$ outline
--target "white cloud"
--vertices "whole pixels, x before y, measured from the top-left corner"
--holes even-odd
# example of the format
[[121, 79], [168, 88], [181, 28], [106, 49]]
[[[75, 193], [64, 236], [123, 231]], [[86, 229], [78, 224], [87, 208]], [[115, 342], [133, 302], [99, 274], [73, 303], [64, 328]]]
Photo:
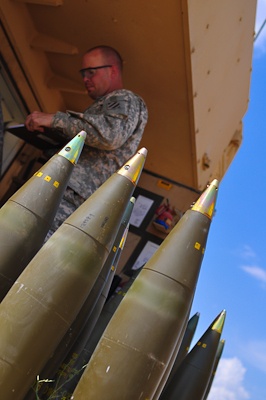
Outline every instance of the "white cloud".
[[241, 252], [241, 256], [245, 259], [249, 259], [253, 258], [252, 259], [256, 258], [256, 254], [252, 248], [248, 245], [244, 245], [244, 246]]
[[245, 244], [238, 248], [234, 251], [234, 256], [235, 256], [242, 259], [243, 261], [244, 259], [246, 263], [254, 263], [259, 261], [259, 257], [258, 255], [253, 249], [250, 245]]
[[247, 273], [258, 280], [262, 283], [266, 283], [266, 270], [260, 267], [255, 265], [250, 265], [252, 266], [242, 266], [241, 268]]
[[266, 281], [266, 269], [265, 269], [261, 267], [257, 264], [259, 259], [258, 255], [255, 252], [249, 245], [244, 245], [238, 255], [247, 262], [246, 263], [246, 264], [241, 266], [241, 269], [249, 275], [256, 279], [265, 287]]
[[235, 358], [222, 358], [219, 363], [216, 373], [208, 398], [208, 400], [244, 400], [250, 398], [249, 394], [244, 387], [244, 378], [246, 370], [238, 358], [234, 357]]
[[259, 48], [261, 51], [266, 52], [266, 25], [264, 25], [264, 28], [260, 31], [262, 32], [258, 33], [263, 24], [266, 18], [266, 0], [258, 0], [257, 5], [255, 29], [256, 34], [258, 34], [259, 33], [258, 38], [255, 41], [255, 47]]

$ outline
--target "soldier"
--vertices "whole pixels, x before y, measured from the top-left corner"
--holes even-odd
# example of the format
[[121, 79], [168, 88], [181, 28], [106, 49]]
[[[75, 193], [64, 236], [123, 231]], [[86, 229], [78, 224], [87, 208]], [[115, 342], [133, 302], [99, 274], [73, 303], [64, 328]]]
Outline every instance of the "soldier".
[[88, 50], [83, 56], [81, 73], [84, 83], [89, 95], [95, 102], [82, 113], [70, 111], [51, 114], [35, 111], [26, 118], [25, 125], [29, 131], [44, 131], [44, 127], [51, 128], [51, 136], [54, 129], [62, 131], [68, 138], [72, 138], [82, 130], [87, 132], [85, 145], [78, 163], [75, 167], [70, 179], [69, 184], [61, 203], [48, 238], [57, 229], [66, 218], [86, 200], [89, 196], [136, 152], [143, 134], [144, 128], [147, 122], [148, 115], [146, 106], [142, 98], [130, 91], [123, 88], [122, 75], [122, 58], [116, 50], [108, 46], [98, 46]]

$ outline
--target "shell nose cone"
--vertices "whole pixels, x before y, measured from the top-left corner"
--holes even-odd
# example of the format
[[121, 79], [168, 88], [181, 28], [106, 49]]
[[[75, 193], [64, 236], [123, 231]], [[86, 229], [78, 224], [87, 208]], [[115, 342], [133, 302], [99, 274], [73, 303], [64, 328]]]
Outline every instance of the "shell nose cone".
[[218, 317], [214, 323], [212, 327], [212, 330], [214, 330], [221, 334], [224, 326], [226, 315], [226, 310], [223, 310]]
[[144, 146], [143, 148], [142, 148], [139, 150], [138, 151], [139, 154], [141, 154], [146, 158], [148, 151]]
[[87, 134], [86, 131], [83, 130], [79, 132], [78, 135], [79, 136], [83, 138], [85, 140]]
[[193, 204], [192, 210], [199, 212], [205, 215], [209, 218], [212, 219], [215, 209], [215, 204], [216, 204], [218, 188], [219, 184], [217, 179], [214, 179], [204, 192], [201, 195], [194, 205]]
[[211, 183], [210, 185], [213, 186], [217, 187], [215, 188], [218, 189], [219, 185], [219, 181], [216, 179], [214, 179]]
[[79, 158], [85, 142], [86, 135], [87, 135], [85, 131], [80, 131], [77, 135], [72, 138], [58, 154], [69, 160], [72, 164], [77, 164]]
[[122, 175], [126, 177], [135, 185], [136, 185], [138, 181], [142, 171], [146, 158], [147, 153], [147, 149], [143, 147], [139, 150], [137, 152], [132, 158], [128, 160], [126, 164], [116, 172], [120, 175]]

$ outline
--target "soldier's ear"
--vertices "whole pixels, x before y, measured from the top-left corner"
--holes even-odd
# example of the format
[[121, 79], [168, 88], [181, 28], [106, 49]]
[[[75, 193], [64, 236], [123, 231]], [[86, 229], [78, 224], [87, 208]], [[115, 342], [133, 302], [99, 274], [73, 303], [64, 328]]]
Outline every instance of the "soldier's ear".
[[111, 74], [112, 78], [117, 78], [120, 74], [118, 67], [116, 65], [112, 65], [111, 70]]

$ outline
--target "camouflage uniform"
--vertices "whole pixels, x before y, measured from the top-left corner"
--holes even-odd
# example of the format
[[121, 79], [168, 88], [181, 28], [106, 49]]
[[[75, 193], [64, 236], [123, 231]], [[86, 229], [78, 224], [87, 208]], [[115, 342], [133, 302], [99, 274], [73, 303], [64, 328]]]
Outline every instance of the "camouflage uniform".
[[148, 116], [146, 105], [140, 97], [129, 90], [121, 89], [112, 92], [98, 99], [88, 108], [82, 113], [67, 111], [66, 113], [58, 112], [54, 115], [52, 126], [55, 129], [63, 131], [70, 139], [83, 130], [87, 132], [85, 144], [78, 162], [73, 171], [65, 194], [55, 219], [52, 229], [54, 232], [66, 218], [104, 182], [134, 154], [138, 148]]

